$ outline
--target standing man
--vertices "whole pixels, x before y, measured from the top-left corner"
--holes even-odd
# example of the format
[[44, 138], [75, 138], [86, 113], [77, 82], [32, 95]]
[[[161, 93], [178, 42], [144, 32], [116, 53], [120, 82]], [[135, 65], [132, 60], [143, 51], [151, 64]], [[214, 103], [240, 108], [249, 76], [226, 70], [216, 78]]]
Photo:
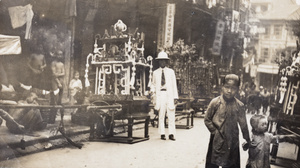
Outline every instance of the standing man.
[[165, 114], [167, 111], [168, 121], [169, 139], [175, 141], [175, 137], [174, 136], [176, 132], [175, 125], [175, 109], [176, 109], [175, 105], [177, 102], [178, 97], [178, 93], [175, 74], [174, 70], [167, 67], [166, 66], [168, 63], [169, 59], [167, 53], [162, 51], [158, 55], [156, 59], [156, 61], [157, 59], [159, 64], [159, 68], [153, 72], [153, 81], [151, 90], [154, 95], [154, 102], [155, 106], [154, 108], [159, 111], [159, 123], [158, 130], [161, 136], [161, 140], [166, 140], [165, 133], [165, 124], [164, 120], [165, 118]]

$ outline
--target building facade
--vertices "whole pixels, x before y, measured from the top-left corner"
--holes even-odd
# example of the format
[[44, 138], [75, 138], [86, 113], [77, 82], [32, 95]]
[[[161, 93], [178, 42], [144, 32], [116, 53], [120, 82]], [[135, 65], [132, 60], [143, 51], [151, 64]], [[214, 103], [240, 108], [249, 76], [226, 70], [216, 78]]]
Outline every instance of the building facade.
[[286, 1], [272, 0], [253, 0], [251, 3], [251, 8], [253, 13], [252, 20], [256, 23], [253, 23], [256, 27], [254, 39], [252, 40], [254, 44], [256, 50], [255, 65], [252, 66], [255, 72], [253, 74], [257, 87], [262, 86], [267, 88], [270, 90], [274, 88], [274, 83], [276, 84], [277, 80], [277, 76], [279, 68], [276, 62], [281, 60], [285, 56], [290, 57], [292, 52], [296, 50], [296, 38], [293, 33], [288, 22], [291, 15], [299, 9], [299, 7], [296, 3], [296, 1]]

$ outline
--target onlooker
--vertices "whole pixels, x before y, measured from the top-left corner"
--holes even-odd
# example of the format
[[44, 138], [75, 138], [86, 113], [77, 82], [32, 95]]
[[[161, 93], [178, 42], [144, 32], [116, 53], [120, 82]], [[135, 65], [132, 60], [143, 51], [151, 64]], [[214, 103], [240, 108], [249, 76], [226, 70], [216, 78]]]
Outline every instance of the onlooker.
[[12, 128], [13, 127], [15, 131], [14, 132], [24, 133], [23, 132], [25, 131], [25, 127], [17, 122], [16, 122], [12, 116], [7, 113], [9, 112], [7, 112], [2, 109], [0, 109], [0, 127], [3, 121], [3, 118], [6, 122], [6, 125], [8, 125]]
[[235, 96], [239, 89], [240, 84], [240, 80], [238, 76], [234, 74], [230, 74], [226, 75], [222, 81], [222, 94], [211, 101], [207, 109], [204, 120], [206, 126], [211, 133], [209, 145], [206, 160], [206, 168], [217, 168], [220, 166], [228, 168], [240, 168], [239, 136], [238, 123], [243, 134], [243, 138], [248, 142], [250, 141], [249, 133], [246, 118], [244, 106], [242, 102], [238, 100]]
[[79, 76], [80, 76], [78, 71], [75, 71], [74, 75], [74, 79], [71, 80], [69, 85], [70, 95], [70, 104], [72, 105], [76, 103], [76, 99], [75, 101], [74, 97], [75, 96], [77, 92], [81, 91], [83, 86], [82, 87], [82, 83], [80, 79], [79, 80]]
[[[47, 124], [48, 123], [44, 121], [42, 117], [39, 109], [31, 108], [17, 108], [15, 109], [10, 109], [8, 113], [9, 113], [14, 120], [19, 124], [23, 125], [25, 128], [24, 132], [29, 133], [35, 131], [41, 130], [46, 128]], [[18, 104], [23, 105], [27, 104], [32, 105], [39, 105], [36, 101], [37, 97], [38, 98], [36, 94], [31, 92], [27, 97], [26, 100], [22, 100], [18, 101]], [[15, 124], [11, 122], [7, 122], [6, 125], [10, 132], [15, 133], [19, 133], [17, 134], [24, 133]]]
[[[44, 122], [40, 112], [39, 109], [27, 108], [12, 108], [7, 112], [1, 109], [0, 110], [0, 117], [2, 117], [5, 121], [6, 119], [6, 125], [10, 132], [19, 134], [23, 133], [27, 133], [38, 130], [42, 130], [42, 129], [46, 128], [47, 124], [48, 123]], [[36, 98], [37, 100], [37, 95], [31, 92], [27, 95], [26, 100], [21, 100], [14, 104], [19, 104], [23, 105], [26, 104], [30, 104], [37, 105]], [[2, 85], [0, 85], [0, 91], [2, 90]], [[4, 92], [0, 92], [0, 93], [0, 97], [1, 95]], [[9, 104], [12, 104], [10, 101]]]
[[157, 57], [156, 60], [158, 60], [159, 65], [158, 69], [154, 71], [151, 91], [156, 95], [154, 95], [155, 101], [155, 110], [159, 110], [159, 126], [158, 130], [161, 136], [161, 140], [166, 140], [165, 133], [165, 121], [164, 123], [166, 111], [167, 112], [168, 120], [169, 139], [171, 140], [175, 140], [175, 135], [176, 131], [175, 124], [175, 105], [177, 102], [178, 97], [178, 93], [175, 74], [174, 70], [167, 67], [166, 66], [169, 60], [168, 56], [166, 52], [160, 52]]
[[279, 143], [279, 142], [295, 136], [293, 135], [278, 135], [274, 136], [273, 134], [267, 132], [267, 128], [268, 122], [265, 116], [261, 115], [255, 115], [250, 118], [250, 123], [252, 127], [252, 134], [253, 132], [251, 143], [247, 146], [243, 145], [243, 149], [246, 150], [249, 148], [249, 157], [248, 162], [246, 166], [246, 168], [270, 168], [270, 144], [273, 143]]
[[263, 92], [261, 92], [261, 96], [263, 111], [262, 109], [263, 114], [266, 114], [268, 107], [270, 103], [270, 94], [267, 89], [268, 88], [264, 88]]
[[261, 102], [259, 97], [259, 93], [256, 89], [256, 86], [253, 82], [250, 87], [249, 93], [247, 99], [247, 103], [248, 113], [255, 114], [255, 113], [259, 113], [259, 109], [261, 106]]
[[[56, 56], [50, 65], [51, 69], [50, 73], [51, 75], [51, 84], [50, 101], [50, 105], [61, 105], [62, 103], [63, 92], [64, 86], [64, 80], [65, 72], [63, 60], [63, 53], [62, 51], [58, 51], [56, 54]], [[51, 109], [51, 114], [49, 117], [49, 123], [54, 123], [56, 118], [57, 110], [55, 109]]]
[[277, 91], [275, 88], [273, 88], [270, 94], [270, 100], [269, 98], [270, 102], [269, 100], [270, 104], [275, 103], [276, 99]]
[[32, 53], [30, 56], [26, 65], [25, 73], [20, 77], [21, 79], [21, 83], [26, 84], [24, 85], [30, 86], [34, 88], [38, 88], [41, 89], [44, 87], [44, 83], [43, 78], [45, 74], [44, 75], [44, 71], [46, 67], [46, 63], [44, 55], [40, 53]]
[[[55, 100], [55, 104], [59, 104], [59, 106], [62, 102], [62, 96], [63, 92], [65, 71], [63, 61], [63, 53], [62, 51], [58, 51], [57, 53], [57, 57], [55, 57], [53, 61], [51, 63], [52, 81], [51, 80], [52, 90], [54, 94], [56, 98], [57, 97]], [[58, 96], [58, 97], [56, 96], [57, 94]]]

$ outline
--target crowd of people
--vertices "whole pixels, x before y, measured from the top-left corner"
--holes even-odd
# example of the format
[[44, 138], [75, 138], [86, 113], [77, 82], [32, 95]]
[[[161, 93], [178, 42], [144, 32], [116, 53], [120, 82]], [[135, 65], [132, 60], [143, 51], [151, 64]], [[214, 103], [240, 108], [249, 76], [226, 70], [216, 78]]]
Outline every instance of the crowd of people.
[[[240, 90], [240, 78], [234, 74], [227, 74], [222, 81], [222, 85], [221, 94], [211, 100], [205, 113], [204, 122], [207, 128], [211, 132], [206, 159], [206, 168], [217, 168], [220, 166], [224, 168], [240, 168], [240, 152], [239, 127], [245, 141], [242, 146], [244, 150], [249, 150], [249, 156], [247, 168], [266, 168], [270, 167], [269, 156], [271, 142], [279, 142], [295, 136], [291, 135], [274, 135], [267, 132], [267, 121], [265, 115], [260, 115], [260, 109], [262, 109], [262, 113], [266, 114], [269, 105], [272, 100], [272, 96], [266, 88], [260, 87], [258, 91], [255, 84], [245, 84]], [[11, 104], [27, 104], [38, 105], [37, 100], [39, 96], [43, 96], [50, 95], [50, 104], [54, 105], [61, 104], [61, 98], [64, 87], [64, 65], [61, 60], [61, 57], [54, 58], [51, 63], [46, 65], [44, 56], [40, 54], [32, 54], [28, 62], [25, 80], [20, 81], [19, 86], [6, 85], [0, 84], [0, 99], [10, 97], [17, 102]], [[170, 140], [175, 141], [176, 132], [175, 123], [175, 117], [176, 105], [178, 102], [178, 93], [175, 74], [173, 69], [166, 67], [169, 59], [167, 53], [161, 51], [156, 59], [159, 63], [159, 68], [154, 71], [151, 89], [154, 107], [159, 113], [159, 127], [158, 129], [161, 140], [166, 140], [165, 122], [164, 121], [167, 113], [168, 121], [168, 136]], [[13, 133], [20, 133], [29, 132], [46, 128], [47, 124], [41, 116], [39, 109], [22, 108], [20, 109], [11, 109], [7, 111], [0, 109], [0, 124], [2, 123], [2, 119], [6, 120], [6, 125], [9, 131]], [[74, 79], [70, 81], [69, 87], [72, 98], [70, 98], [71, 104], [77, 103], [74, 97], [77, 92], [82, 90], [82, 84], [79, 78], [79, 72], [75, 71]], [[254, 114], [249, 121], [252, 128], [252, 135], [250, 138], [246, 117], [246, 112]], [[45, 70], [49, 64], [49, 71]], [[49, 78], [47, 88], [47, 82], [46, 78]], [[21, 93], [22, 96], [15, 96]]]
[[267, 111], [270, 104], [274, 102], [275, 98], [275, 94], [274, 91], [270, 92], [271, 91], [267, 88], [262, 86], [260, 86], [258, 91], [256, 88], [256, 85], [253, 83], [245, 83], [242, 88], [241, 88], [237, 97], [240, 100], [244, 103], [247, 113], [255, 114], [259, 114], [261, 113], [265, 115]]
[[[66, 85], [64, 79], [65, 74], [64, 57], [62, 51], [59, 51], [46, 60], [44, 54], [37, 52], [31, 54], [27, 57], [25, 62], [19, 67], [20, 73], [16, 76], [14, 80], [8, 76], [3, 65], [0, 63], [1, 78], [0, 83], [0, 104], [5, 105], [45, 105], [44, 103], [47, 102], [46, 105], [60, 105], [62, 104], [63, 91]], [[3, 118], [6, 122], [6, 126], [10, 132], [19, 134], [22, 133], [29, 133], [33, 131], [45, 129], [48, 123], [53, 124], [55, 121], [57, 110], [52, 108], [48, 118], [43, 118], [41, 111], [37, 108], [19, 108], [3, 109], [2, 107], [0, 114], [0, 125], [2, 124]], [[70, 91], [69, 104], [74, 104], [77, 102], [74, 98], [75, 94], [82, 89], [82, 84], [79, 78], [79, 73], [77, 70], [74, 75], [74, 79], [71, 80], [68, 88]], [[40, 101], [38, 100], [47, 100], [45, 101]]]

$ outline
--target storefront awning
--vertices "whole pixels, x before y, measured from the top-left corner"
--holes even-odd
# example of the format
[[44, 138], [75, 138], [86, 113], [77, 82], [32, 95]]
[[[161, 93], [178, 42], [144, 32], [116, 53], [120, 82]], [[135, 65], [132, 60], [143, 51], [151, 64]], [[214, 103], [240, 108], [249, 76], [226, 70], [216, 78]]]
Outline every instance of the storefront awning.
[[273, 74], [277, 74], [279, 69], [278, 65], [276, 64], [260, 64], [259, 66], [258, 64], [257, 71], [257, 72], [264, 73]]

